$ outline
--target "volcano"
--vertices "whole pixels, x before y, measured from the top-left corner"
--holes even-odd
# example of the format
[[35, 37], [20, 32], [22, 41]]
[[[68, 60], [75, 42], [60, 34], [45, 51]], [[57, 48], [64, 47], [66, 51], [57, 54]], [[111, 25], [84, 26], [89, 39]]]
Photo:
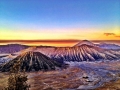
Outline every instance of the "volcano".
[[62, 67], [62, 63], [60, 63], [56, 61], [50, 59], [50, 58], [39, 52], [35, 52], [29, 51], [30, 52], [26, 52], [18, 56], [14, 59], [2, 65], [1, 69], [0, 70], [4, 72], [9, 71], [10, 71], [10, 69], [19, 59], [21, 63], [20, 62], [20, 66], [21, 70], [25, 70], [24, 69], [29, 72], [29, 71], [33, 71], [46, 70], [56, 70], [57, 68], [61, 68]]
[[65, 47], [49, 48], [50, 49], [46, 48], [46, 50], [41, 48], [41, 50], [39, 47], [39, 51], [43, 53], [49, 57], [53, 59], [59, 60], [60, 62], [60, 60], [63, 61], [61, 60], [66, 61], [79, 61], [77, 62], [82, 61], [92, 61], [107, 60], [115, 60], [120, 58], [120, 52], [116, 51], [109, 50], [105, 50], [101, 48], [94, 46], [83, 44], [83, 45], [76, 47]]
[[83, 40], [81, 41], [75, 45], [74, 46], [74, 47], [84, 45], [84, 44], [87, 45], [91, 46], [95, 46], [95, 44], [87, 40]]

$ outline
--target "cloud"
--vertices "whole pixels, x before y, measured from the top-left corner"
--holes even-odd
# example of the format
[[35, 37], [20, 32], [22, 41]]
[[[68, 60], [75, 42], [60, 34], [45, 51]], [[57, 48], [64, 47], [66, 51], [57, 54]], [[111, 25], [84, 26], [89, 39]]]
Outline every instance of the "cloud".
[[115, 33], [104, 33], [104, 35], [108, 36], [112, 36], [110, 35], [115, 36]]
[[109, 36], [113, 36], [119, 38], [120, 38], [120, 35], [116, 35], [115, 33], [104, 33], [104, 35]]

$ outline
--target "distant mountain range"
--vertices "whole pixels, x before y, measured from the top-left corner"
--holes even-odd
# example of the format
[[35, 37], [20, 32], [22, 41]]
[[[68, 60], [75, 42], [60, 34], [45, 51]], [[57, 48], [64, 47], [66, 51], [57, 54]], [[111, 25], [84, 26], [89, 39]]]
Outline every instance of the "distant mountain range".
[[84, 45], [84, 44], [87, 45], [91, 46], [95, 46], [99, 47], [103, 49], [110, 49], [115, 50], [119, 49], [120, 51], [120, 46], [115, 44], [105, 43], [95, 44], [87, 40], [82, 40], [84, 41], [81, 41], [75, 45], [74, 46], [74, 47]]
[[99, 44], [96, 44], [96, 46], [97, 46], [104, 49], [105, 49], [118, 50], [119, 49], [120, 51], [120, 46], [115, 44], [102, 43]]
[[[15, 53], [28, 48], [33, 46], [22, 45], [20, 44], [9, 44], [7, 45], [0, 45], [0, 54], [8, 54], [9, 53], [10, 54]], [[77, 43], [77, 44], [72, 47], [78, 47], [82, 45], [85, 45], [97, 47], [104, 49], [107, 49], [118, 50], [116, 49], [120, 50], [120, 46], [119, 45], [106, 43], [95, 44], [87, 40], [84, 40]], [[45, 46], [35, 46], [38, 48], [49, 48], [47, 49], [53, 48], [57, 48], [59, 47]]]
[[[44, 46], [40, 46], [34, 47], [34, 48], [29, 46], [17, 44], [13, 44], [5, 45], [0, 46], [0, 53], [7, 53], [7, 56], [0, 54], [0, 63], [4, 63], [9, 61], [9, 60], [13, 59], [18, 56], [24, 52], [24, 53], [30, 51], [40, 52], [41, 53], [58, 62], [63, 63], [65, 61], [89, 61], [106, 60], [111, 60], [120, 59], [120, 47], [119, 45], [111, 44], [102, 43], [98, 44], [95, 44], [87, 40], [82, 40], [84, 41], [81, 41], [77, 44], [72, 47], [58, 47]], [[37, 55], [39, 55], [38, 53]]]
[[0, 45], [0, 54], [3, 53], [11, 53], [9, 54], [13, 53], [18, 52], [21, 50], [23, 50], [29, 47], [30, 46], [18, 44], [9, 44], [7, 45]]

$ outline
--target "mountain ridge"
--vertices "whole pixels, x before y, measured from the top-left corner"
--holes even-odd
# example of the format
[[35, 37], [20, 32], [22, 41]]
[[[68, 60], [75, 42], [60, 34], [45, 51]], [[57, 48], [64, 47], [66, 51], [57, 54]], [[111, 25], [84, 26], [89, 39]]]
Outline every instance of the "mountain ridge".
[[96, 61], [101, 59], [106, 60], [111, 60], [118, 59], [120, 58], [119, 54], [120, 56], [120, 52], [108, 50], [105, 50], [101, 48], [97, 47], [84, 44], [78, 47], [70, 47], [62, 48], [64, 47], [57, 48], [41, 49], [37, 50], [40, 51], [42, 53], [43, 53], [51, 58], [55, 59], [59, 59], [65, 61]]

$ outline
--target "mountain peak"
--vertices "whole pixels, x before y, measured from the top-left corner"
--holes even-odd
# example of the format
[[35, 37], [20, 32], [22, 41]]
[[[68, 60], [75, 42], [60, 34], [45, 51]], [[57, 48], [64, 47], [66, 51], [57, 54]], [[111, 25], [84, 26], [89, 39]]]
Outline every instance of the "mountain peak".
[[83, 40], [81, 41], [75, 45], [73, 46], [80, 46], [85, 44], [86, 45], [95, 46], [94, 43], [91, 42], [87, 40]]

